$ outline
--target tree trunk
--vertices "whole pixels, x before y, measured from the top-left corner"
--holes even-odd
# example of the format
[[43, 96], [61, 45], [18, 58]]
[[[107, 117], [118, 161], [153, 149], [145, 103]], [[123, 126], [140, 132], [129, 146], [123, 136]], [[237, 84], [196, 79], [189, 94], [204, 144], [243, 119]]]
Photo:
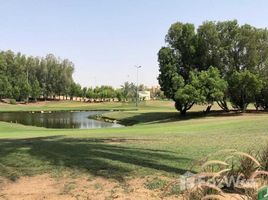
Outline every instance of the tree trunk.
[[247, 103], [244, 103], [242, 108], [242, 112], [246, 112], [248, 105]]
[[183, 116], [185, 116], [187, 111], [185, 107], [184, 109], [180, 110], [180, 114]]
[[256, 111], [258, 111], [260, 106], [256, 103], [257, 104], [254, 104]]
[[211, 104], [207, 106], [205, 113], [208, 114], [210, 112], [213, 105]]
[[191, 109], [194, 104], [195, 103], [187, 103], [183, 105], [180, 103], [175, 101], [175, 108], [179, 111], [181, 115], [186, 115], [186, 112], [190, 109]]
[[176, 110], [181, 112], [182, 108], [181, 109], [181, 104], [180, 103], [175, 101], [175, 105], [174, 105], [176, 109]]
[[228, 107], [227, 102], [224, 100], [220, 101], [217, 101], [217, 103], [219, 106], [219, 108], [220, 106], [222, 110], [226, 112], [229, 112], [230, 111]]

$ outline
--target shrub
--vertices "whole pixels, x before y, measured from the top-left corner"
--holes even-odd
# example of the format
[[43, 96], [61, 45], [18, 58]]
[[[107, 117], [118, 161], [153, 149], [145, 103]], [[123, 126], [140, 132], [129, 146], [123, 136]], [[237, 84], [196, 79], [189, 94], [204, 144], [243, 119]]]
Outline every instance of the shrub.
[[17, 104], [15, 103], [17, 103], [15, 99], [10, 99], [10, 104], [15, 105]]
[[236, 71], [231, 74], [228, 78], [228, 82], [229, 88], [228, 88], [230, 96], [230, 100], [234, 108], [236, 108], [240, 110], [245, 111], [250, 103], [254, 103], [256, 101], [256, 97], [260, 94], [263, 87], [263, 83], [259, 75], [254, 74], [247, 70], [240, 72]]
[[267, 110], [268, 108], [268, 81], [266, 80], [264, 85], [263, 89], [262, 89], [260, 94], [256, 96], [256, 103], [255, 105], [257, 109], [260, 108], [265, 109], [263, 110]]
[[[268, 167], [268, 145], [258, 153], [253, 156], [253, 151], [249, 151], [249, 153], [240, 152], [235, 150], [227, 150], [215, 153], [198, 162], [200, 173], [190, 176], [190, 182], [186, 182], [187, 187], [181, 193], [185, 200], [226, 199], [224, 192], [229, 191], [229, 192], [238, 193], [250, 200], [256, 200], [259, 189], [268, 183], [268, 172], [266, 171]], [[185, 184], [185, 180], [180, 180], [168, 185], [169, 189], [176, 184]], [[218, 158], [216, 160], [212, 158]]]
[[268, 171], [268, 143], [258, 154], [258, 160], [259, 160], [261, 165], [261, 169], [265, 171]]

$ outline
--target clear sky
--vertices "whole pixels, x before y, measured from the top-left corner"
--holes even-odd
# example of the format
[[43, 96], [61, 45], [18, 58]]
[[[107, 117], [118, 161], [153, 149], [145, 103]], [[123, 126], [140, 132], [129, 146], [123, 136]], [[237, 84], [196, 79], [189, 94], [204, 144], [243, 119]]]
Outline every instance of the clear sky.
[[164, 38], [170, 25], [177, 21], [194, 23], [198, 25], [207, 20], [220, 20], [237, 19], [242, 24], [247, 23], [259, 27], [268, 27], [268, 0], [263, 0], [0, 0], [0, 49], [18, 51], [28, 55], [41, 56], [51, 53], [62, 58], [67, 58], [75, 62], [75, 69], [74, 80], [84, 86], [91, 86], [105, 84], [117, 87], [126, 81], [136, 81], [135, 65], [141, 65], [140, 76], [140, 82], [147, 85], [157, 85], [158, 66], [157, 61], [157, 52], [164, 44]]

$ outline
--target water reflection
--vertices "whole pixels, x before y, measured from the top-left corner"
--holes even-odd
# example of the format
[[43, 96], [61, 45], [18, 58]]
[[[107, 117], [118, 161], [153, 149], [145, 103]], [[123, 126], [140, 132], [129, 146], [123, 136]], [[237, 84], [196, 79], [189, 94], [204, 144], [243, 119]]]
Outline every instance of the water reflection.
[[81, 112], [62, 112], [40, 113], [17, 112], [4, 113], [0, 113], [0, 121], [10, 122], [15, 123], [19, 123], [21, 124], [34, 126], [50, 128], [66, 128], [87, 129], [95, 128], [114, 127], [120, 127], [121, 125], [113, 123], [109, 123], [90, 119], [87, 117], [94, 115], [101, 114], [104, 112], [100, 111], [83, 111]]

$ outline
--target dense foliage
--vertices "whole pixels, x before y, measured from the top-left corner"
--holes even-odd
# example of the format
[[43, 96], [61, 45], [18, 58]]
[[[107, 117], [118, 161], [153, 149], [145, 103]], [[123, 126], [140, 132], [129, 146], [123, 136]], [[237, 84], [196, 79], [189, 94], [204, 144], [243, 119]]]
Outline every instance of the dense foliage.
[[2, 51], [0, 54], [0, 99], [5, 98], [12, 98], [18, 100], [25, 100], [27, 101], [29, 97], [36, 100], [39, 97], [47, 98], [52, 96], [69, 95], [70, 91], [70, 87], [73, 83], [72, 75], [74, 71], [74, 67], [73, 63], [66, 59], [62, 60], [55, 57], [54, 55], [50, 54], [43, 58], [35, 57], [28, 57], [19, 53], [16, 54], [11, 51]]
[[[116, 89], [110, 86], [99, 86], [94, 88], [88, 87], [84, 87], [82, 88], [80, 84], [74, 82], [72, 77], [74, 70], [74, 64], [70, 61], [66, 59], [62, 60], [50, 54], [45, 57], [36, 57], [26, 56], [20, 53], [15, 54], [13, 51], [2, 51], [0, 54], [0, 99], [11, 99], [10, 102], [23, 101], [42, 99], [56, 99], [60, 97], [65, 99], [76, 100], [93, 101], [95, 102], [116, 100], [121, 101], [136, 101], [137, 87], [134, 83], [125, 82], [120, 89]], [[145, 86], [140, 85], [138, 90], [146, 90]], [[155, 96], [160, 95], [162, 94], [155, 94]]]
[[205, 22], [196, 29], [193, 24], [177, 22], [171, 26], [166, 37], [167, 46], [161, 48], [158, 54], [160, 73], [158, 78], [161, 88], [167, 97], [175, 101], [175, 106], [183, 115], [195, 104], [203, 104], [205, 103], [209, 105], [207, 111], [209, 111], [214, 101], [217, 102], [222, 109], [229, 111], [227, 101], [231, 102], [234, 108], [244, 111], [250, 103], [254, 103], [257, 108], [267, 109], [268, 105], [268, 92], [267, 88], [268, 82], [267, 78], [268, 64], [268, 30], [256, 28], [247, 24], [240, 26], [236, 20], [232, 21], [218, 22]]

